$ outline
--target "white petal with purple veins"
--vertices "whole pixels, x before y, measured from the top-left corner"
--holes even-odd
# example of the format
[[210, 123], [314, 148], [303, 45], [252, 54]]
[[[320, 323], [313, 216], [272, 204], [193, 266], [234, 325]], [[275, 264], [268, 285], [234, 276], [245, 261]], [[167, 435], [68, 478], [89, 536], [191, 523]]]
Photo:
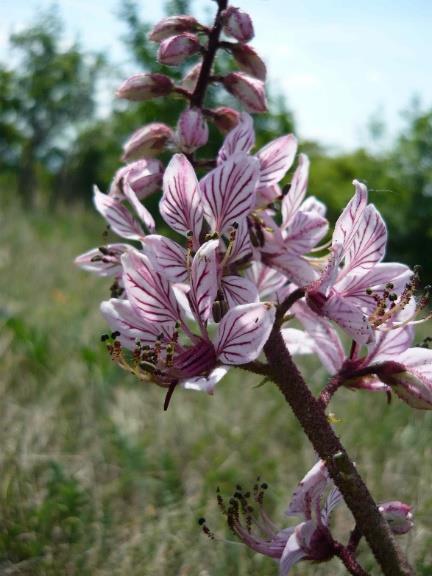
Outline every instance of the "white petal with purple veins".
[[161, 324], [169, 323], [180, 319], [180, 310], [173, 291], [168, 280], [163, 276], [157, 272], [151, 261], [146, 255], [142, 254], [132, 249], [122, 257], [123, 271], [123, 279], [128, 298], [134, 308], [146, 322], [153, 322]]
[[259, 164], [257, 160], [244, 154], [237, 154], [210, 172], [201, 180], [200, 185], [204, 207], [204, 212], [209, 223], [211, 230], [224, 234], [234, 223], [238, 223], [247, 216], [255, 204], [255, 189], [259, 174]]
[[239, 122], [235, 128], [230, 131], [226, 137], [218, 155], [218, 163], [224, 162], [234, 155], [240, 152], [245, 153], [249, 153], [255, 142], [255, 137], [252, 118], [248, 113], [242, 112]]
[[334, 294], [329, 297], [322, 309], [323, 314], [341, 326], [347, 334], [360, 344], [371, 344], [374, 340], [374, 332], [368, 321], [367, 316], [362, 312], [360, 308], [348, 302], [341, 296]]
[[355, 185], [356, 191], [354, 195], [349, 202], [338, 219], [336, 223], [333, 235], [333, 244], [337, 243], [343, 246], [345, 252], [348, 250], [356, 234], [357, 230], [361, 223], [363, 211], [366, 207], [368, 198], [368, 194], [366, 186], [354, 179], [353, 184]]
[[219, 361], [223, 363], [237, 365], [246, 363], [255, 360], [259, 355], [270, 334], [273, 324], [275, 315], [275, 311], [274, 307], [269, 305], [256, 303], [257, 304], [246, 304], [230, 309], [219, 324], [217, 336], [214, 343]]
[[96, 208], [105, 219], [113, 231], [121, 237], [133, 240], [141, 240], [144, 236], [144, 232], [139, 224], [125, 207], [117, 200], [99, 191], [95, 185], [94, 190], [94, 203]]
[[231, 275], [229, 276], [224, 276], [221, 281], [221, 287], [226, 301], [230, 309], [231, 308], [240, 304], [254, 303], [259, 301], [259, 295], [256, 286], [251, 281], [246, 278], [238, 276]]
[[298, 166], [293, 176], [289, 190], [282, 200], [281, 208], [282, 214], [282, 228], [286, 228], [298, 210], [303, 200], [306, 193], [308, 181], [310, 163], [308, 157], [304, 154], [300, 154]]
[[260, 175], [259, 186], [267, 186], [278, 183], [285, 175], [291, 166], [294, 160], [297, 148], [297, 141], [293, 134], [289, 134], [278, 138], [272, 141], [261, 149], [256, 155], [260, 163]]
[[173, 282], [186, 282], [188, 275], [186, 264], [187, 253], [184, 248], [174, 241], [163, 236], [153, 234], [145, 237], [142, 242], [143, 250], [148, 253], [155, 264], [159, 272], [164, 275]]
[[180, 154], [175, 154], [171, 160], [165, 171], [163, 181], [163, 194], [159, 206], [161, 215], [169, 226], [181, 234], [186, 235], [188, 231], [192, 231], [195, 238], [198, 238], [201, 230], [202, 222], [202, 207], [198, 183], [193, 167], [184, 155]]

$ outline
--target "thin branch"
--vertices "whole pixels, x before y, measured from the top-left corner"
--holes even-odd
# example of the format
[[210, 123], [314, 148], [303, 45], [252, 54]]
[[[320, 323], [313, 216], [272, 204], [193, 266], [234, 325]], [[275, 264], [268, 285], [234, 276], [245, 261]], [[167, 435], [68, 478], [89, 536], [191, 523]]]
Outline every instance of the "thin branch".
[[318, 455], [326, 464], [332, 478], [341, 492], [348, 507], [353, 515], [357, 525], [365, 537], [385, 576], [412, 576], [413, 572], [406, 559], [398, 548], [388, 525], [379, 510], [368, 489], [328, 421], [322, 405], [312, 394], [286, 348], [277, 323], [276, 323], [264, 348], [272, 373], [272, 378], [291, 407]]
[[342, 382], [338, 375], [336, 375], [330, 379], [328, 383], [321, 392], [318, 398], [318, 401], [324, 410], [328, 405], [333, 396], [342, 384]]
[[271, 373], [271, 370], [269, 365], [259, 361], [254, 361], [244, 364], [238, 366], [238, 368], [260, 375], [270, 377]]
[[346, 547], [337, 541], [333, 541], [333, 547], [335, 555], [339, 557], [342, 561], [349, 573], [355, 576], [369, 576], [367, 572], [363, 569], [357, 561], [353, 553]]
[[297, 288], [297, 289], [287, 296], [283, 302], [279, 304], [276, 314], [276, 322], [275, 324], [278, 328], [282, 324], [284, 316], [294, 303], [300, 299], [305, 295], [305, 291], [301, 288]]

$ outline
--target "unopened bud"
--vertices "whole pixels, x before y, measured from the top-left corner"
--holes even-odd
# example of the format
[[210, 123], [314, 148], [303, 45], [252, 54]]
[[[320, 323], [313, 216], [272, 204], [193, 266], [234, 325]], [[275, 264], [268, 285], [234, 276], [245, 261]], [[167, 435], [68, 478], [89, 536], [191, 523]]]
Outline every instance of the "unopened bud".
[[267, 72], [265, 63], [263, 61], [254, 49], [248, 45], [244, 44], [237, 44], [231, 47], [231, 52], [236, 61], [241, 69], [241, 70], [254, 77], [264, 81], [266, 77]]
[[236, 39], [240, 42], [249, 42], [254, 36], [254, 31], [251, 17], [247, 13], [236, 7], [230, 6], [224, 11], [222, 16], [224, 24], [223, 29], [224, 33]]
[[198, 22], [194, 17], [185, 15], [179, 15], [177, 16], [167, 17], [162, 20], [152, 29], [148, 35], [149, 40], [156, 42], [160, 42], [172, 36], [185, 32], [193, 32], [201, 28]]
[[157, 56], [159, 62], [166, 65], [173, 66], [179, 65], [188, 57], [200, 51], [201, 47], [198, 36], [188, 33], [184, 33], [176, 36], [172, 36], [162, 41], [159, 48]]
[[152, 194], [158, 188], [161, 183], [163, 174], [163, 165], [159, 160], [151, 158], [147, 158], [138, 160], [121, 168], [115, 175], [109, 191], [109, 195], [120, 199], [124, 199], [124, 187], [129, 185], [140, 200]]
[[234, 72], [227, 75], [223, 81], [225, 88], [244, 105], [249, 112], [261, 113], [267, 111], [267, 105], [264, 87], [264, 83], [260, 80], [241, 72]]
[[120, 98], [136, 101], [140, 101], [167, 95], [173, 90], [173, 83], [168, 76], [156, 73], [147, 74], [143, 73], [139, 73], [132, 76], [125, 81], [118, 89], [116, 95]]
[[412, 507], [404, 503], [397, 501], [389, 501], [379, 505], [379, 510], [388, 523], [392, 532], [397, 535], [405, 534], [410, 531], [414, 524], [413, 520]]
[[152, 123], [135, 131], [125, 144], [123, 148], [123, 154], [122, 159], [127, 161], [140, 158], [144, 156], [153, 156], [159, 154], [166, 146], [173, 136], [173, 132], [167, 125], [160, 123]]
[[215, 124], [220, 131], [224, 133], [228, 132], [237, 126], [240, 119], [240, 113], [236, 110], [232, 108], [228, 107], [218, 107], [212, 111], [212, 117]]
[[205, 145], [208, 140], [208, 126], [200, 109], [196, 108], [188, 108], [181, 113], [177, 127], [177, 142], [180, 149], [186, 153], [190, 153], [194, 151], [198, 148]]
[[422, 348], [418, 347], [409, 349], [398, 358], [399, 362], [387, 361], [380, 365], [376, 372], [381, 381], [388, 385], [399, 397], [409, 405], [417, 409], [432, 410], [432, 350]]
[[183, 88], [192, 92], [194, 91], [201, 71], [202, 64], [203, 63], [199, 62], [190, 69], [186, 74], [182, 80], [181, 85]]

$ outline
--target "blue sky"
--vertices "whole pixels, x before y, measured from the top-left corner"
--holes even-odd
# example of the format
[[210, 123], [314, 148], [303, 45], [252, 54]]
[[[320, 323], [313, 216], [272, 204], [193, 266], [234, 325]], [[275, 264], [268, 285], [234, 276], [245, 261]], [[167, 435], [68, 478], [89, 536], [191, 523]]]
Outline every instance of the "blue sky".
[[[235, 4], [247, 10], [254, 20], [256, 36], [252, 44], [264, 58], [267, 64], [271, 81], [287, 98], [296, 115], [299, 135], [320, 140], [337, 148], [350, 148], [367, 142], [366, 126], [370, 117], [375, 115], [386, 122], [390, 137], [402, 124], [400, 112], [407, 108], [414, 95], [418, 96], [425, 107], [432, 107], [432, 2], [428, 0], [365, 0], [361, 2], [349, 0], [304, 0], [300, 2], [277, 0], [237, 0]], [[78, 36], [86, 47], [110, 51], [116, 62], [125, 63], [127, 58], [119, 40], [124, 30], [116, 18], [119, 0], [61, 0], [57, 3], [67, 23], [67, 32], [70, 38]], [[29, 23], [38, 9], [52, 5], [50, 0], [0, 0], [0, 59], [7, 58], [7, 34]], [[161, 18], [163, 2], [142, 0], [142, 13], [148, 21]], [[204, 21], [214, 9], [214, 3], [207, 0], [195, 0], [194, 6]]]

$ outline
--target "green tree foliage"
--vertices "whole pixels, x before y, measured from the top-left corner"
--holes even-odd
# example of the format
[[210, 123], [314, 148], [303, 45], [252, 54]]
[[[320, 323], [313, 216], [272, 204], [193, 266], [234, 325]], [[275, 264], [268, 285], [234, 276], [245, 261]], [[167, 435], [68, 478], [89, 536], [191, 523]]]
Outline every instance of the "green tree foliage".
[[0, 69], [0, 135], [4, 144], [0, 146], [0, 156], [4, 166], [17, 171], [17, 190], [26, 206], [34, 205], [38, 182], [38, 173], [41, 169], [52, 175], [60, 173], [66, 151], [76, 134], [79, 123], [91, 117], [95, 108], [95, 82], [102, 63], [101, 58], [83, 52], [77, 43], [64, 49], [63, 27], [59, 16], [53, 10], [40, 16], [33, 25], [10, 37], [12, 61]]

